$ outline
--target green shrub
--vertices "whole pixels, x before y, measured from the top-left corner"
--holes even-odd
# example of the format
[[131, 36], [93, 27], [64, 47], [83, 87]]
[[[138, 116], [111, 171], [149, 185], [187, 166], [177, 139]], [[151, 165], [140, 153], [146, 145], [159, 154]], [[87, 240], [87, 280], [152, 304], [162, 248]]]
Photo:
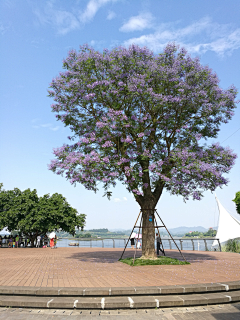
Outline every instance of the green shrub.
[[240, 251], [240, 245], [239, 241], [238, 241], [234, 239], [232, 240], [228, 240], [225, 246], [222, 246], [222, 251], [228, 252], [232, 252], [239, 253]]
[[[166, 256], [161, 256], [156, 259], [152, 260], [150, 259], [146, 259], [136, 258], [134, 261], [134, 266], [138, 266], [153, 265], [183, 265], [190, 264], [189, 262], [185, 261], [181, 261], [177, 259], [168, 257]], [[124, 259], [119, 259], [119, 261], [127, 264], [131, 266], [133, 266], [133, 258], [126, 258]]]

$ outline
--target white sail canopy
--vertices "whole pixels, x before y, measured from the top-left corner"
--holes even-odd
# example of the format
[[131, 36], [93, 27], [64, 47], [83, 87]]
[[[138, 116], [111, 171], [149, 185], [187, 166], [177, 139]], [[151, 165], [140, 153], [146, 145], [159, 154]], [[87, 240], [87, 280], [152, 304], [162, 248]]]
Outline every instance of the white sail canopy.
[[[218, 228], [216, 236], [219, 240], [221, 244], [222, 243], [226, 241], [231, 239], [240, 238], [240, 221], [239, 221], [228, 213], [224, 207], [223, 207], [215, 195], [218, 206], [219, 212], [219, 219]], [[212, 246], [214, 246], [218, 245], [218, 241], [214, 239]]]

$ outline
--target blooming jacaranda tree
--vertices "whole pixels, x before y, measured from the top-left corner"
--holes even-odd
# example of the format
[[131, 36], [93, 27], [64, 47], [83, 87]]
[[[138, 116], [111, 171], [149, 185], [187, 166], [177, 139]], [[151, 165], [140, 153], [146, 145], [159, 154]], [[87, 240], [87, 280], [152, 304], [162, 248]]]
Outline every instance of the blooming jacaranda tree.
[[201, 65], [198, 58], [191, 58], [184, 48], [180, 49], [173, 44], [169, 44], [161, 54], [155, 55], [145, 47], [143, 48], [133, 45], [128, 48], [120, 47], [111, 50], [105, 50], [101, 53], [86, 45], [81, 47], [79, 52], [71, 51], [63, 63], [65, 71], [53, 80], [50, 86], [49, 95], [56, 102], [51, 106], [57, 118], [72, 130], [72, 135], [69, 139], [71, 143], [54, 150], [55, 158], [48, 168], [58, 174], [63, 174], [72, 184], [81, 183], [89, 190], [97, 191], [99, 183], [103, 183], [106, 195], [110, 197], [112, 187], [119, 181], [126, 185], [127, 190], [133, 194], [143, 213], [143, 257], [154, 257], [154, 219], [150, 219], [164, 189], [168, 190], [171, 194], [200, 200], [204, 190], [213, 190], [227, 184], [227, 180], [223, 175], [229, 172], [234, 163], [236, 156], [232, 151], [217, 144], [203, 144], [209, 138], [216, 138], [221, 124], [226, 123], [231, 119], [235, 106], [236, 90], [233, 86], [226, 90], [220, 89], [218, 78], [209, 67]]

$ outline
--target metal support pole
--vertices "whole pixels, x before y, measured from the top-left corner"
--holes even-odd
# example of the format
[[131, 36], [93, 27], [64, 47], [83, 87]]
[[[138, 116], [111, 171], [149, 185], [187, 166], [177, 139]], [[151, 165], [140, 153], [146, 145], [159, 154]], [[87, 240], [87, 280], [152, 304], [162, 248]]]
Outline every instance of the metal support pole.
[[140, 231], [143, 218], [143, 216], [141, 216], [140, 224], [139, 229], [138, 236], [136, 244], [135, 253], [134, 254], [133, 265], [134, 265], [136, 254], [137, 247], [139, 239]]
[[177, 245], [175, 241], [172, 237], [170, 233], [167, 228], [163, 222], [161, 218], [157, 212], [157, 210], [154, 211], [157, 213], [157, 214], [163, 225], [167, 231], [169, 235], [173, 241], [181, 255], [186, 262], [187, 262], [184, 256], [181, 251]]
[[193, 250], [194, 252], [195, 250], [194, 243], [193, 239], [191, 239]]
[[206, 240], [207, 239], [204, 239], [205, 247], [205, 251], [208, 251]]
[[136, 221], [132, 230], [129, 237], [124, 249], [120, 258], [121, 260], [128, 244], [130, 238], [136, 225], [138, 220], [141, 213], [141, 211], [140, 211]]
[[113, 248], [115, 248], [115, 243], [114, 239], [112, 239], [113, 241]]
[[222, 251], [221, 246], [219, 239], [215, 239], [218, 241], [220, 253]]
[[180, 240], [179, 239], [180, 243], [181, 250], [183, 250], [182, 242], [184, 241]]
[[165, 253], [162, 241], [160, 234], [160, 232], [157, 225], [157, 221], [155, 216], [155, 212], [154, 214], [154, 218], [156, 225], [158, 233], [160, 239], [160, 243], [162, 246], [162, 250], [161, 250], [164, 256], [165, 256]]
[[104, 243], [102, 238], [102, 248], [104, 248]]
[[170, 238], [169, 240], [168, 238], [170, 250], [172, 249], [171, 242]]

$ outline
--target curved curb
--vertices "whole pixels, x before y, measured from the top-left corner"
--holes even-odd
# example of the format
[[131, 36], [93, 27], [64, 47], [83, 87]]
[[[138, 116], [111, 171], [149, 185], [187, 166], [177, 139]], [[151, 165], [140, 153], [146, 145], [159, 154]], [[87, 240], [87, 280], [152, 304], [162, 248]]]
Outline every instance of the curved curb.
[[217, 304], [236, 302], [240, 301], [240, 281], [234, 281], [234, 282], [206, 284], [200, 284], [175, 286], [122, 288], [45, 288], [23, 287], [0, 287], [0, 306], [5, 307], [20, 307], [64, 309], [129, 309], [152, 308], [177, 307]]
[[210, 283], [194, 284], [179, 285], [167, 286], [157, 286], [135, 287], [97, 287], [89, 288], [81, 287], [83, 288], [73, 287], [40, 287], [0, 286], [0, 297], [1, 295], [44, 296], [75, 296], [79, 297], [92, 296], [123, 296], [154, 295], [165, 295], [198, 293], [202, 293], [223, 292], [235, 290], [240, 290], [240, 281], [231, 281], [229, 282]]

